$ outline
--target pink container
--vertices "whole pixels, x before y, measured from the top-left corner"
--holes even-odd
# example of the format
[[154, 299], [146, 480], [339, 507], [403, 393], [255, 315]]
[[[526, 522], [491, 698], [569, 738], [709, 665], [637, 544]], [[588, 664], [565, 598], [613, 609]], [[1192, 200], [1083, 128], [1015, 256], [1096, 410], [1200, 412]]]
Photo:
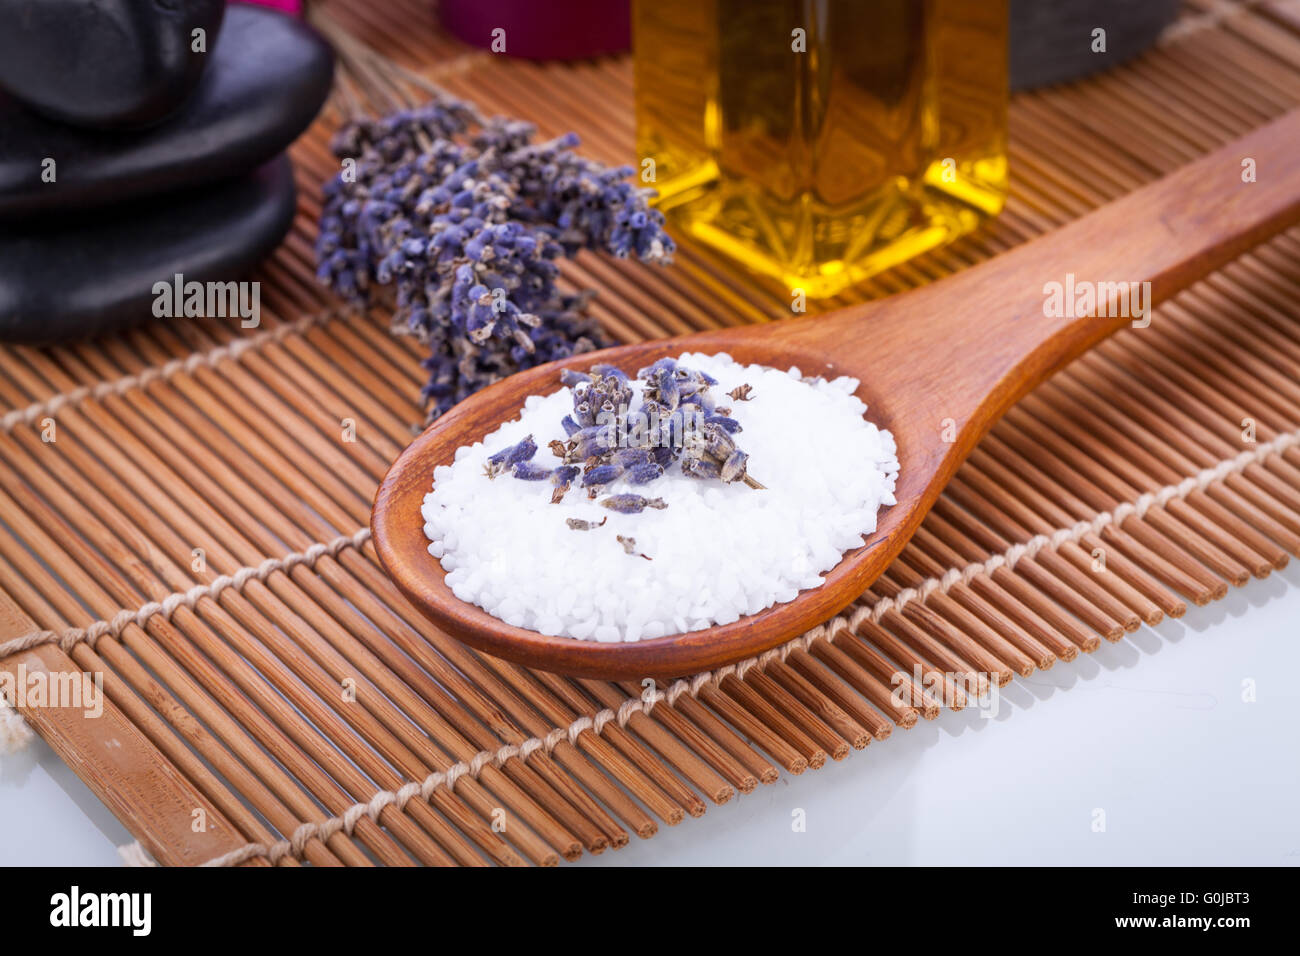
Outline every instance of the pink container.
[[505, 30], [505, 55], [534, 59], [577, 59], [624, 51], [630, 48], [630, 0], [466, 0], [440, 0], [439, 7], [444, 28], [465, 42], [486, 49], [492, 49], [494, 29]]
[[264, 6], [282, 11], [290, 14], [297, 15], [301, 15], [301, 0], [234, 0], [234, 2], [244, 2]]

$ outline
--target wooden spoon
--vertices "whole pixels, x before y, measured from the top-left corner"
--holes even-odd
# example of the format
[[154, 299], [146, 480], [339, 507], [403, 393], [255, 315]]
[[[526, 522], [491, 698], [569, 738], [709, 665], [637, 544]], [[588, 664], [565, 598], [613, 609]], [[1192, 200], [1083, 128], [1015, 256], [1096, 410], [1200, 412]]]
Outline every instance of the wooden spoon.
[[[1047, 283], [1108, 283], [1149, 281], [1151, 301], [1165, 299], [1300, 218], [1300, 110], [1084, 217], [984, 263], [914, 291], [818, 316], [633, 344], [573, 357], [514, 375], [461, 402], [417, 438], [394, 463], [376, 494], [371, 523], [378, 555], [402, 593], [449, 634], [490, 654], [544, 670], [601, 678], [675, 677], [710, 669], [762, 652], [828, 619], [861, 595], [898, 554], [966, 455], [1005, 410], [1037, 383], [1133, 319], [1120, 314], [1118, 293], [1100, 287], [1097, 318], [1045, 315]], [[863, 547], [845, 555], [820, 587], [732, 624], [633, 643], [610, 644], [548, 636], [508, 625], [452, 595], [439, 562], [428, 553], [420, 509], [436, 466], [450, 463], [457, 448], [474, 442], [520, 414], [525, 397], [557, 390], [559, 369], [609, 362], [631, 373], [659, 358], [687, 351], [730, 353], [737, 361], [861, 379], [858, 395], [869, 407], [868, 418], [895, 435], [900, 463], [896, 505], [881, 511], [877, 530]], [[1257, 182], [1242, 181], [1247, 159], [1253, 161]]]

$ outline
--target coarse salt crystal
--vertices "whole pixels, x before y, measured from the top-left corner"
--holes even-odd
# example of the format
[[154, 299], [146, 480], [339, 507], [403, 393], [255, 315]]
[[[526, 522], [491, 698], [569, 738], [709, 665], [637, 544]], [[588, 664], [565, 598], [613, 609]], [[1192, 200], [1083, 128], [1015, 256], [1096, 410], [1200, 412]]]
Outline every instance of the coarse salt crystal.
[[[555, 505], [550, 482], [484, 477], [486, 458], [532, 434], [539, 449], [533, 461], [544, 468], [559, 464], [548, 443], [566, 437], [559, 422], [574, 407], [570, 388], [528, 398], [521, 416], [475, 444], [457, 450], [453, 465], [439, 467], [421, 510], [430, 553], [441, 561], [454, 594], [513, 625], [549, 634], [605, 642], [645, 640], [730, 623], [824, 583], [824, 575], [875, 529], [878, 508], [893, 504], [898, 465], [893, 437], [865, 420], [854, 379], [803, 381], [800, 371], [740, 365], [724, 355], [685, 354], [678, 361], [719, 380], [711, 391], [742, 427], [737, 440], [749, 455], [749, 470], [763, 490], [683, 476], [676, 464], [650, 486], [634, 487], [622, 479], [606, 487], [604, 494], [637, 493], [664, 499], [668, 507], [629, 515], [606, 510], [576, 487]], [[749, 401], [728, 402], [725, 394], [745, 383], [752, 387]], [[604, 525], [581, 531], [566, 526], [568, 517]], [[634, 540], [629, 554], [617, 536]], [[639, 400], [641, 382], [632, 381]]]

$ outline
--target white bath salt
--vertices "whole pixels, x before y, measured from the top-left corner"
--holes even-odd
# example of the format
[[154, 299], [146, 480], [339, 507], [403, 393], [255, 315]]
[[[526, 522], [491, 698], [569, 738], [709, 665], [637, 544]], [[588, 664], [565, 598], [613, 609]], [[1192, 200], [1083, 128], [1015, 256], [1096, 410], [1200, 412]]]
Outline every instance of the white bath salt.
[[[523, 414], [474, 445], [458, 449], [453, 465], [437, 468], [422, 507], [430, 553], [441, 562], [453, 593], [509, 624], [546, 634], [607, 642], [639, 641], [734, 622], [824, 583], [823, 575], [876, 529], [878, 509], [893, 504], [898, 465], [894, 437], [865, 420], [866, 406], [854, 395], [857, 379], [803, 381], [799, 371], [740, 365], [727, 356], [686, 353], [677, 361], [718, 379], [709, 391], [742, 427], [735, 440], [749, 455], [748, 472], [764, 489], [682, 475], [676, 463], [653, 483], [635, 488], [620, 478], [592, 501], [577, 481], [560, 503], [552, 503], [553, 486], [548, 481], [523, 481], [507, 473], [490, 480], [485, 474], [485, 459], [531, 434], [539, 448], [532, 461], [549, 469], [561, 463], [547, 445], [566, 437], [560, 422], [574, 407], [570, 388], [526, 399]], [[663, 499], [667, 507], [622, 515], [599, 505], [600, 498], [621, 492]], [[745, 384], [752, 387], [747, 401], [732, 401], [726, 394]], [[639, 405], [642, 383], [633, 379], [634, 409]], [[575, 530], [567, 520], [590, 523], [588, 530]]]

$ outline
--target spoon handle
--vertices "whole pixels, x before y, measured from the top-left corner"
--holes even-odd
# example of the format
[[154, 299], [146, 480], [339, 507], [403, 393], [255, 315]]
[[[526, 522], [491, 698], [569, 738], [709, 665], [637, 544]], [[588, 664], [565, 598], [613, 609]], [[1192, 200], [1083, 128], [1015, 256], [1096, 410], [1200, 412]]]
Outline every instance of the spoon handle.
[[[982, 264], [907, 294], [857, 307], [808, 323], [807, 333], [833, 342], [840, 367], [861, 369], [872, 381], [895, 379], [901, 387], [928, 380], [960, 423], [964, 409], [977, 425], [987, 425], [1040, 381], [1123, 326], [1150, 324], [1149, 309], [1300, 218], [1300, 110], [1296, 110], [1188, 165], [1069, 224]], [[911, 340], [923, 344], [917, 360], [884, 368], [872, 356], [899, 351], [896, 346]], [[1140, 131], [1135, 130], [1135, 148], [1141, 150]], [[1133, 305], [1140, 306], [1143, 315], [1132, 316]], [[1096, 294], [1091, 306], [1086, 298], [1089, 290]]]

